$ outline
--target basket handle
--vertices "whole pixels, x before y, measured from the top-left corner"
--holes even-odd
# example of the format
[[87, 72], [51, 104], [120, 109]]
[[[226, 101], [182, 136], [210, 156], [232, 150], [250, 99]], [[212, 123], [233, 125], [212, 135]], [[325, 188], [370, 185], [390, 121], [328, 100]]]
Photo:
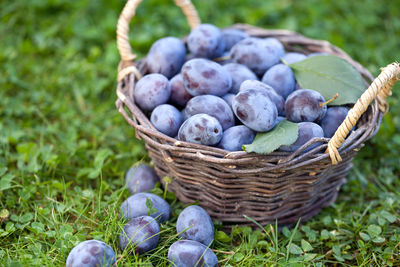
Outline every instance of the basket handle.
[[336, 131], [334, 135], [330, 140], [328, 144], [327, 152], [330, 156], [333, 166], [339, 163], [342, 159], [338, 151], [338, 149], [342, 144], [352, 128], [354, 127], [361, 116], [367, 109], [370, 103], [376, 98], [377, 98], [380, 111], [385, 114], [388, 110], [389, 106], [385, 99], [391, 95], [391, 90], [397, 80], [399, 80], [400, 68], [399, 63], [395, 62], [381, 69], [381, 73], [372, 83], [356, 102], [352, 109], [350, 109], [345, 119]]
[[[134, 16], [136, 10], [138, 6], [143, 0], [128, 0], [124, 7], [118, 20], [116, 34], [117, 32], [117, 46], [121, 57], [121, 61], [119, 69], [118, 77], [118, 81], [120, 81], [128, 74], [133, 72], [137, 76], [141, 76], [139, 72], [133, 62], [137, 55], [133, 53], [129, 41], [129, 24], [131, 20]], [[200, 20], [197, 12], [194, 6], [190, 0], [174, 0], [175, 4], [181, 8], [192, 30], [200, 24]]]

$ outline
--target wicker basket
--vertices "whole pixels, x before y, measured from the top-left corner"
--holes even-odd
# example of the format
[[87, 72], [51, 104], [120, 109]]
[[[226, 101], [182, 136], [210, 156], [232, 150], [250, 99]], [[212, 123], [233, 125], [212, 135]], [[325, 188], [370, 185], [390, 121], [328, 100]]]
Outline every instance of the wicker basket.
[[[275, 152], [266, 155], [242, 152], [230, 152], [217, 148], [180, 141], [162, 134], [155, 129], [147, 117], [134, 102], [133, 95], [135, 83], [141, 76], [146, 74], [145, 61], [133, 62], [136, 56], [132, 54], [128, 38], [129, 22], [141, 0], [129, 0], [126, 5], [118, 21], [117, 40], [122, 60], [119, 69], [119, 79], [116, 106], [129, 124], [135, 128], [137, 138], [144, 140], [149, 155], [152, 159], [157, 173], [161, 177], [168, 176], [173, 178], [167, 189], [176, 193], [179, 200], [189, 203], [197, 201], [208, 211], [212, 218], [221, 221], [225, 224], [251, 225], [245, 214], [263, 225], [273, 223], [277, 220], [280, 225], [291, 224], [309, 219], [335, 200], [342, 184], [346, 182], [346, 175], [352, 167], [352, 159], [367, 140], [373, 136], [379, 128], [382, 116], [388, 109], [386, 99], [399, 73], [399, 65], [394, 63], [386, 67], [349, 112], [348, 116], [332, 138], [315, 138], [293, 153]], [[372, 80], [371, 73], [338, 48], [325, 41], [309, 39], [297, 33], [283, 30], [267, 30], [241, 24], [232, 26], [256, 37], [275, 37], [283, 43], [287, 51], [297, 51], [307, 54], [315, 52], [324, 52], [344, 58], [352, 64], [364, 77], [367, 86]], [[176, 4], [181, 7], [193, 29], [200, 23], [196, 10], [188, 0], [175, 0]], [[323, 144], [303, 154], [306, 148], [317, 141]], [[348, 136], [349, 131], [357, 124], [356, 129]]]

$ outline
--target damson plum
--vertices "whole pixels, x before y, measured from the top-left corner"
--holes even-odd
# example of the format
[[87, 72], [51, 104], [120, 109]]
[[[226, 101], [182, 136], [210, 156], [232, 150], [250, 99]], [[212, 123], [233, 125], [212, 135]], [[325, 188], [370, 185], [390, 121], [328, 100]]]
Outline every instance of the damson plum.
[[116, 259], [115, 253], [112, 248], [108, 245], [101, 241], [95, 240], [88, 240], [80, 243], [72, 249], [67, 258], [66, 263], [66, 267], [95, 267], [99, 266], [106, 267], [111, 267], [115, 263]]
[[248, 80], [256, 80], [258, 79], [256, 75], [248, 68], [244, 65], [235, 63], [228, 63], [223, 66], [223, 68], [227, 70], [231, 76], [232, 78], [232, 87], [230, 91], [228, 92], [235, 94], [239, 92], [240, 85], [241, 85], [243, 81]]
[[282, 96], [276, 93], [276, 91], [270, 86], [257, 80], [246, 80], [241, 84], [240, 89], [240, 90], [253, 89], [260, 89], [266, 91], [271, 100], [275, 103], [277, 110], [279, 115], [284, 116], [285, 112], [284, 111], [285, 102]]
[[158, 40], [152, 45], [146, 58], [146, 65], [150, 73], [159, 73], [163, 75], [168, 78], [170, 78], [180, 71], [185, 59], [186, 55], [186, 49], [184, 43], [180, 39], [173, 37], [166, 37]]
[[189, 61], [184, 64], [182, 68], [182, 72], [184, 85], [188, 93], [194, 96], [209, 94], [219, 96], [225, 95], [231, 88], [232, 84], [232, 79], [228, 71], [219, 64], [209, 60], [205, 59], [200, 59], [196, 58]]
[[232, 104], [233, 98], [237, 95], [230, 93], [227, 94], [223, 96], [222, 97], [223, 100], [228, 104], [231, 109], [232, 109]]
[[301, 53], [293, 52], [288, 52], [282, 57], [282, 61], [287, 63], [288, 64], [292, 64], [303, 60], [307, 58], [307, 56]]
[[205, 114], [197, 114], [190, 117], [184, 122], [179, 130], [178, 135], [178, 140], [200, 144], [207, 145], [215, 145], [221, 140], [223, 132], [222, 126], [217, 119], [209, 115]]
[[[322, 138], [324, 135], [323, 129], [317, 124], [312, 122], [301, 122], [299, 123], [298, 124], [298, 137], [296, 141], [292, 145], [288, 146], [282, 146], [281, 145], [280, 150], [288, 152], [293, 152], [300, 148], [303, 145], [313, 138], [318, 137]], [[305, 148], [304, 152], [308, 151], [320, 145], [320, 143], [315, 143], [306, 149]]]
[[170, 86], [171, 90], [170, 97], [170, 102], [175, 105], [182, 107], [184, 107], [186, 104], [192, 97], [186, 90], [184, 85], [183, 80], [182, 74], [179, 73], [170, 80]]
[[250, 37], [242, 40], [232, 47], [231, 52], [231, 57], [232, 61], [246, 66], [251, 69], [254, 73], [258, 75], [262, 75], [266, 70], [279, 62], [282, 52], [277, 45], [279, 41], [275, 39], [263, 39]]
[[189, 49], [192, 54], [196, 57], [211, 58], [209, 59], [220, 57], [223, 53], [225, 49], [225, 43], [221, 32], [218, 28], [213, 25], [209, 24], [202, 24], [192, 30], [187, 39], [187, 44]]
[[134, 92], [135, 101], [142, 110], [149, 111], [153, 110], [156, 106], [167, 103], [170, 96], [170, 87], [168, 79], [164, 76], [160, 74], [150, 74], [145, 76], [137, 82]]
[[193, 240], [201, 243], [207, 246], [210, 246], [214, 239], [214, 226], [212, 221], [210, 217], [206, 211], [201, 207], [196, 205], [192, 205], [187, 207], [179, 214], [176, 225], [176, 229], [179, 237], [186, 239]]
[[212, 267], [217, 266], [218, 260], [216, 256], [213, 251], [206, 246], [196, 241], [190, 240], [179, 240], [171, 245], [168, 251], [168, 258], [174, 267], [199, 267], [203, 266]]
[[154, 188], [155, 184], [159, 181], [159, 178], [155, 172], [153, 168], [145, 164], [135, 164], [130, 168], [126, 174], [125, 179], [126, 186], [130, 193], [133, 194], [141, 192], [148, 191]]
[[252, 143], [255, 137], [255, 135], [254, 131], [243, 125], [239, 125], [230, 128], [225, 131], [224, 130], [223, 136], [219, 144], [219, 147], [229, 151], [241, 151], [243, 145]]
[[277, 64], [269, 69], [269, 70], [265, 72], [264, 76], [262, 78], [262, 82], [270, 86], [281, 96], [286, 99], [289, 94], [293, 92], [296, 83], [295, 79], [294, 74], [290, 67], [286, 65], [282, 64]]
[[324, 131], [324, 136], [328, 138], [330, 138], [333, 136], [337, 129], [339, 127], [346, 117], [348, 113], [349, 109], [345, 107], [330, 107], [329, 109], [328, 107], [326, 114], [323, 119], [322, 119], [320, 124], [322, 128]]
[[290, 94], [286, 100], [285, 105], [285, 110], [287, 119], [293, 122], [309, 122], [320, 121], [325, 115], [327, 108], [324, 97], [318, 92], [313, 90], [305, 89], [299, 89]]
[[159, 239], [159, 234], [160, 230], [159, 226], [157, 222], [153, 217], [147, 216], [141, 216], [132, 219], [124, 226], [121, 232], [120, 237], [120, 246], [122, 250], [124, 250], [130, 247], [134, 248], [135, 253], [142, 254], [149, 251], [153, 249], [157, 246]]
[[197, 96], [191, 99], [187, 104], [185, 110], [186, 113], [189, 117], [198, 114], [202, 113], [207, 114], [215, 118], [219, 121], [221, 125], [223, 130], [233, 126], [235, 122], [234, 116], [231, 109], [227, 103], [221, 98], [216, 96], [210, 95], [200, 95], [202, 96]]
[[266, 38], [264, 39], [263, 39], [275, 52], [280, 58], [285, 55], [285, 49], [283, 45], [278, 39], [274, 38]]
[[267, 92], [263, 90], [257, 89], [247, 89], [245, 90], [241, 90], [235, 97], [232, 104], [233, 110], [235, 114], [244, 125], [255, 131], [260, 132], [265, 132], [270, 130], [274, 127], [276, 119], [278, 114], [276, 106], [269, 97]]
[[285, 117], [279, 116], [278, 116], [275, 122], [275, 126], [278, 125], [281, 121], [285, 120]]
[[[146, 216], [148, 215], [152, 217], [157, 219], [160, 223], [167, 221], [170, 217], [171, 210], [169, 204], [165, 200], [158, 196], [154, 194], [141, 192], [142, 193], [137, 193], [131, 196], [123, 202], [120, 208], [121, 213], [125, 218], [130, 219], [141, 216]], [[150, 212], [149, 208], [146, 203], [147, 201], [151, 202], [152, 209], [155, 209], [153, 213], [149, 214]]]
[[164, 105], [157, 106], [153, 111], [151, 115], [150, 119], [155, 128], [161, 132], [171, 137], [175, 137], [183, 121], [182, 115], [178, 109], [171, 105], [167, 104], [162, 104]]
[[242, 40], [249, 37], [249, 35], [242, 31], [234, 29], [225, 29], [221, 31], [222, 33], [223, 38], [225, 42], [225, 50], [228, 51], [237, 43]]

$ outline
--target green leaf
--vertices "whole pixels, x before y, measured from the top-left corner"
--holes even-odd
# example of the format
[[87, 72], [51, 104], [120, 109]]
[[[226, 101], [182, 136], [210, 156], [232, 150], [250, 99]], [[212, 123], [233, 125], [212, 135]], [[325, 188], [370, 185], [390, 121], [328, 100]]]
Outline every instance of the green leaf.
[[361, 238], [365, 241], [369, 241], [370, 240], [370, 236], [368, 234], [361, 232], [359, 234]]
[[244, 259], [244, 255], [243, 254], [239, 252], [240, 253], [235, 253], [234, 258], [235, 262], [239, 262]]
[[293, 243], [292, 242], [288, 248], [290, 253], [296, 255], [302, 254], [303, 252], [301, 248], [297, 245]]
[[153, 208], [153, 204], [152, 201], [148, 198], [146, 198], [146, 206], [148, 209], [148, 216], [150, 216], [150, 215], [155, 213], [159, 211], [154, 207]]
[[227, 243], [231, 241], [231, 239], [225, 232], [221, 231], [217, 231], [215, 239], [221, 242]]
[[309, 242], [303, 239], [301, 241], [301, 246], [304, 252], [308, 252], [312, 250], [313, 250], [313, 248]]
[[255, 138], [252, 144], [242, 146], [244, 151], [249, 152], [254, 152], [258, 153], [267, 154], [272, 152], [279, 148], [280, 146], [284, 145], [288, 146], [292, 144], [297, 140], [298, 136], [298, 127], [297, 123], [290, 122], [286, 120], [283, 120], [269, 132], [262, 133], [258, 133]]
[[381, 216], [385, 218], [388, 222], [393, 223], [396, 221], [396, 217], [394, 216], [390, 213], [384, 210], [381, 212]]
[[288, 65], [293, 69], [297, 82], [300, 84], [301, 88], [311, 89], [320, 92], [326, 100], [331, 99], [338, 92], [338, 98], [329, 104], [334, 105], [340, 105], [344, 104], [355, 103], [364, 91], [365, 91], [366, 87], [361, 75], [349, 62], [339, 57], [330, 55], [328, 56], [314, 56], [298, 62]]
[[7, 173], [9, 174], [4, 175], [0, 180], [0, 191], [2, 191], [8, 189], [12, 187], [11, 183], [14, 177], [14, 175]]
[[372, 224], [374, 225], [369, 225], [367, 229], [368, 234], [373, 237], [379, 236], [381, 234], [382, 230], [380, 226], [376, 225]]

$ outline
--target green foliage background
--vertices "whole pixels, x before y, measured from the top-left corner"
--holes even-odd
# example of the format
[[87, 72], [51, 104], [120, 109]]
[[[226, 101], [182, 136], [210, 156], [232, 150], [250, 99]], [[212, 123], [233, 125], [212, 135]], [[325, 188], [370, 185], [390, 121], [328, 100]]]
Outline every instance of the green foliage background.
[[[119, 58], [115, 42], [115, 26], [125, 1], [87, 0], [76, 1], [58, 0], [0, 1], [0, 266], [62, 266], [71, 248], [80, 241], [90, 238], [103, 239], [117, 251], [119, 266], [152, 264], [163, 266], [168, 264], [166, 257], [168, 246], [177, 239], [174, 228], [176, 217], [162, 227], [162, 241], [154, 254], [140, 257], [127, 255], [118, 249], [118, 237], [122, 223], [116, 215], [120, 204], [128, 195], [122, 188], [124, 172], [136, 161], [148, 159], [142, 143], [135, 138], [133, 131], [114, 108], [116, 73]], [[399, 266], [400, 228], [399, 216], [400, 210], [400, 93], [398, 84], [389, 100], [391, 109], [384, 119], [380, 131], [359, 153], [352, 171], [336, 202], [300, 228], [284, 229], [278, 233], [268, 227], [266, 231], [252, 231], [248, 228], [236, 228], [228, 235], [218, 231], [214, 246], [221, 264], [249, 266], [259, 265], [322, 266], [337, 263], [352, 266]], [[293, 30], [313, 38], [324, 39], [340, 47], [377, 76], [379, 68], [400, 59], [398, 35], [400, 37], [399, 0], [331, 1], [311, 0], [229, 1], [193, 0], [203, 21], [223, 27], [242, 22], [265, 28], [279, 28]], [[144, 55], [154, 40], [169, 35], [181, 37], [190, 31], [180, 10], [174, 7], [171, 0], [145, 0], [131, 23], [131, 43], [138, 55]], [[168, 194], [175, 216], [184, 206]], [[159, 188], [154, 192], [163, 194]]]

